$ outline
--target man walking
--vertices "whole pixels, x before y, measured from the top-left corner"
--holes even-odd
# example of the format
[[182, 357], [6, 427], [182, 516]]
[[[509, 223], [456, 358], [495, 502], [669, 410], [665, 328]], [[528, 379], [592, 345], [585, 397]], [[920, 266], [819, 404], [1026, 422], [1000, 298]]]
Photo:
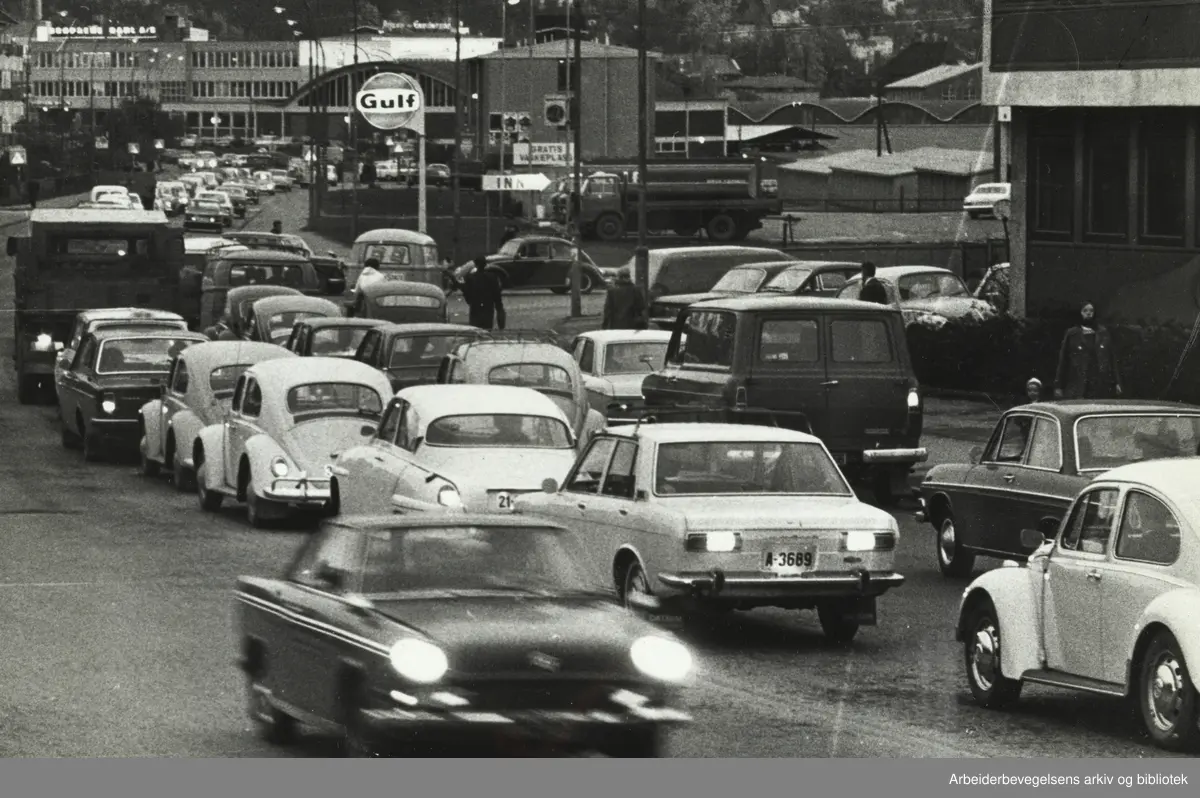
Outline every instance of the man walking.
[[876, 265], [869, 261], [863, 263], [861, 274], [862, 286], [860, 291], [859, 300], [885, 305], [889, 304], [885, 287], [876, 277]]
[[641, 330], [647, 327], [645, 302], [640, 291], [632, 282], [631, 270], [627, 265], [618, 270], [615, 283], [607, 291], [602, 320], [602, 329], [630, 329]]
[[1091, 302], [1084, 302], [1080, 312], [1080, 324], [1067, 330], [1062, 341], [1055, 383], [1055, 398], [1066, 399], [1102, 399], [1119, 397], [1122, 392], [1116, 355], [1110, 332], [1095, 321], [1095, 308]]
[[496, 328], [504, 330], [506, 326], [506, 313], [503, 303], [503, 279], [499, 270], [489, 266], [485, 257], [481, 256], [475, 259], [473, 270], [462, 279], [462, 290], [463, 296], [469, 307], [469, 324], [482, 329], [489, 330]]

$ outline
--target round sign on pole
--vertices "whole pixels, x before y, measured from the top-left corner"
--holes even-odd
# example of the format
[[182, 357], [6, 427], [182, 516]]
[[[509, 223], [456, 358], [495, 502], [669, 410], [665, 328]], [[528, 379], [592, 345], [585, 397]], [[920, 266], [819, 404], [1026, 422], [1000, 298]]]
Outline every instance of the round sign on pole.
[[1007, 199], [1002, 199], [993, 204], [993, 214], [998, 220], [1006, 221], [1011, 217], [1011, 201]]
[[380, 130], [415, 129], [419, 126], [423, 129], [424, 109], [424, 97], [419, 82], [410, 76], [396, 73], [378, 73], [365, 81], [355, 97], [355, 107], [367, 123]]

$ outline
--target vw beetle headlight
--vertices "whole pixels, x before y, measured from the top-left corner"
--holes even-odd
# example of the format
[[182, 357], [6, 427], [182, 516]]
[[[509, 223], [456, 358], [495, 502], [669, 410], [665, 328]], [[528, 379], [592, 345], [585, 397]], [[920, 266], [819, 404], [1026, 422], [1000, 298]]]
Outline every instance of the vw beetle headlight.
[[678, 682], [687, 677], [693, 668], [693, 661], [690, 651], [680, 643], [661, 636], [650, 635], [639, 638], [632, 645], [630, 651], [631, 658], [636, 668], [646, 676], [666, 682]]
[[450, 508], [463, 508], [463, 502], [458, 490], [453, 485], [445, 485], [440, 488], [437, 495], [437, 501], [439, 505]]
[[395, 644], [390, 653], [390, 662], [398, 674], [411, 681], [421, 684], [431, 684], [441, 679], [449, 668], [448, 660], [444, 651], [436, 645], [418, 639], [406, 639]]
[[286, 477], [289, 472], [289, 468], [287, 462], [281, 457], [277, 457], [270, 463], [270, 470], [273, 476], [277, 478], [281, 478]]

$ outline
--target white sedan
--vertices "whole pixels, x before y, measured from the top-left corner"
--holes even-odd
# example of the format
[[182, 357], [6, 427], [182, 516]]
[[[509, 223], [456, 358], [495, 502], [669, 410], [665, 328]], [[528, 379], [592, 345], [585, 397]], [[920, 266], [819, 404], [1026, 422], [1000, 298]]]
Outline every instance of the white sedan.
[[628, 608], [683, 615], [759, 608], [816, 609], [824, 634], [836, 642], [850, 641], [862, 626], [876, 623], [876, 598], [905, 581], [893, 568], [900, 528], [892, 515], [859, 501], [822, 441], [806, 433], [765, 426], [700, 423], [645, 423], [608, 428], [592, 439], [560, 487], [549, 480], [541, 493], [519, 497], [516, 512], [552, 517], [579, 535], [577, 548], [597, 585], [613, 589]]
[[597, 330], [582, 333], [571, 343], [571, 351], [580, 369], [590, 406], [610, 421], [633, 418], [643, 406], [642, 383], [647, 375], [662, 368], [672, 333], [666, 330]]
[[551, 399], [531, 388], [484, 385], [426, 385], [407, 388], [397, 393], [384, 414], [377, 435], [369, 442], [341, 453], [333, 469], [335, 490], [342, 513], [353, 514], [435, 511], [463, 508], [470, 512], [512, 512], [517, 496], [539, 490], [546, 479], [562, 479], [575, 461], [575, 441], [566, 416]]
[[975, 186], [970, 193], [964, 200], [963, 208], [971, 218], [978, 218], [982, 216], [994, 216], [994, 205], [1001, 200], [1011, 200], [1011, 183], [986, 183]]
[[976, 701], [987, 708], [1001, 708], [1015, 703], [1025, 682], [1120, 699], [1132, 697], [1145, 728], [1156, 745], [1180, 751], [1200, 742], [1200, 698], [1189, 670], [1200, 667], [1200, 630], [1195, 619], [1200, 600], [1200, 458], [1149, 461], [1123, 466], [1100, 475], [1079, 494], [1058, 529], [1022, 530], [1023, 542], [1033, 547], [1044, 534], [1050, 535], [1023, 565], [1013, 562], [979, 576], [963, 592], [956, 637], [964, 645], [967, 682]]

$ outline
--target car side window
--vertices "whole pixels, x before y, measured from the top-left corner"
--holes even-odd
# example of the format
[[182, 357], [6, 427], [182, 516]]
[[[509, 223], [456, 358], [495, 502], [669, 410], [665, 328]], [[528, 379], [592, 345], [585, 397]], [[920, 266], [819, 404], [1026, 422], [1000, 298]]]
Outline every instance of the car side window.
[[838, 290], [846, 284], [849, 275], [836, 272], [824, 272], [817, 277], [822, 290], [831, 291]]
[[580, 461], [572, 475], [568, 478], [565, 489], [570, 492], [591, 494], [598, 493], [602, 477], [613, 452], [616, 441], [610, 438], [602, 438], [592, 442], [587, 452]]
[[69, 344], [72, 349], [77, 349], [81, 343], [84, 332], [85, 323], [81, 320], [77, 320], [73, 329]]
[[1171, 565], [1179, 559], [1181, 544], [1181, 527], [1171, 510], [1158, 499], [1142, 491], [1130, 490], [1126, 497], [1124, 511], [1116, 540], [1115, 555], [1117, 559], [1138, 561], [1162, 565]]
[[241, 408], [242, 400], [245, 394], [245, 389], [247, 378], [244, 376], [238, 378], [232, 399], [231, 408], [234, 413], [241, 413]]
[[262, 398], [261, 389], [257, 381], [251, 379], [247, 383], [244, 400], [241, 411], [244, 416], [255, 418], [260, 415], [262, 407]]
[[837, 363], [890, 363], [893, 359], [893, 352], [887, 323], [880, 319], [844, 319], [830, 321], [831, 351], [832, 360]]
[[1116, 513], [1119, 491], [1114, 488], [1099, 488], [1084, 494], [1077, 502], [1072, 512], [1069, 522], [1064, 529], [1058, 547], [1066, 551], [1102, 555], [1106, 553]]
[[1000, 435], [994, 439], [985, 458], [986, 462], [1005, 463], [1018, 463], [1022, 462], [1029, 440], [1033, 420], [1030, 416], [1018, 415], [1011, 415], [1005, 419]]
[[1028, 454], [1025, 464], [1031, 467], [1048, 469], [1058, 471], [1062, 465], [1061, 439], [1058, 424], [1046, 418], [1037, 418], [1034, 426]]
[[94, 360], [96, 352], [96, 342], [94, 338], [88, 338], [84, 342], [76, 354], [75, 362], [72, 365], [72, 370], [89, 370]]
[[581, 371], [588, 374], [594, 373], [595, 350], [594, 342], [588, 339], [582, 339], [582, 350], [579, 355], [578, 363]]
[[412, 423], [415, 417], [415, 413], [411, 405], [402, 402], [398, 424], [398, 434], [396, 438], [396, 445], [408, 451], [412, 451], [415, 438], [415, 429]]
[[285, 348], [294, 352], [299, 352], [299, 342], [301, 335], [302, 328], [299, 324], [293, 327], [293, 328], [285, 345]]
[[338, 527], [332, 527], [315, 538], [312, 546], [303, 551], [292, 568], [289, 579], [294, 582], [330, 592], [343, 593], [356, 589], [357, 578], [361, 573], [362, 557], [361, 536], [355, 531]]
[[681, 363], [689, 365], [729, 368], [733, 360], [736, 323], [735, 314], [715, 311], [695, 311], [688, 313], [684, 320], [683, 333], [681, 337], [677, 357]]
[[609, 469], [604, 478], [601, 495], [631, 499], [635, 497], [635, 475], [634, 468], [636, 460], [637, 448], [636, 444], [630, 441], [619, 441], [616, 446]]
[[819, 327], [817, 321], [810, 319], [777, 319], [762, 322], [757, 358], [762, 363], [814, 363], [820, 359]]
[[393, 401], [388, 406], [377, 430], [375, 441], [387, 443], [394, 443], [399, 429], [403, 408], [403, 403], [399, 401]]
[[177, 359], [176, 363], [176, 367], [171, 389], [174, 393], [182, 396], [187, 392], [189, 381], [189, 376], [186, 363], [183, 359]]
[[369, 365], [376, 365], [377, 353], [380, 343], [381, 337], [379, 333], [371, 329], [364, 337], [356, 354], [355, 359]]

